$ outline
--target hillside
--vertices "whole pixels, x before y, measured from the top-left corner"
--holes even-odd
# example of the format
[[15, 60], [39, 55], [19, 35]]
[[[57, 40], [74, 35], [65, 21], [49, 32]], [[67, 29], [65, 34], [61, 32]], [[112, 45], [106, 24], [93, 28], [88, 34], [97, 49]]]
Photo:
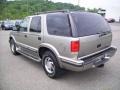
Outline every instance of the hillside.
[[60, 3], [62, 2], [55, 3], [51, 1], [45, 0], [17, 0], [13, 1], [7, 1], [1, 4], [0, 2], [0, 7], [1, 5], [0, 9], [1, 7], [0, 11], [1, 9], [0, 15], [0, 19], [19, 19], [24, 17], [28, 15], [31, 15], [37, 12], [47, 11], [54, 10], [68, 9], [73, 10], [86, 10], [84, 9], [86, 8], [75, 5], [67, 3]]

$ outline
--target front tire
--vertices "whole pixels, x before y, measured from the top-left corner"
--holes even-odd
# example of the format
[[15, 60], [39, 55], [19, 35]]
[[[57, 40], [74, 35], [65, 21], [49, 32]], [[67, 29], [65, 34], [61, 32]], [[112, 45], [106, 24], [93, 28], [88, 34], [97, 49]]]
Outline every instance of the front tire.
[[44, 70], [48, 77], [52, 78], [56, 78], [60, 76], [62, 72], [61, 68], [60, 68], [56, 57], [52, 52], [48, 51], [46, 51], [43, 56], [42, 59], [42, 63]]
[[16, 45], [13, 39], [11, 39], [10, 42], [10, 47], [11, 51], [14, 55], [18, 55], [19, 54], [16, 50]]

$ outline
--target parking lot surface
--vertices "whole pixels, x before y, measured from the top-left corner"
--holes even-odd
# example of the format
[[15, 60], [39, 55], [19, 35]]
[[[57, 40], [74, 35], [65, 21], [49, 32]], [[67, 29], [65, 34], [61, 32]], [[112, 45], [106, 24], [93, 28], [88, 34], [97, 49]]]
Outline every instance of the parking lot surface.
[[46, 76], [40, 63], [38, 63], [25, 57], [21, 55], [15, 56], [10, 51], [8, 39], [10, 31], [4, 31], [0, 30], [0, 90], [120, 90], [120, 24], [116, 23], [114, 24], [110, 24], [113, 34], [113, 40], [112, 45], [116, 46], [118, 50], [117, 51], [116, 55], [107, 63], [106, 64], [104, 68], [96, 68], [81, 72], [70, 72], [72, 71], [67, 72], [61, 77], [57, 79], [51, 79]]

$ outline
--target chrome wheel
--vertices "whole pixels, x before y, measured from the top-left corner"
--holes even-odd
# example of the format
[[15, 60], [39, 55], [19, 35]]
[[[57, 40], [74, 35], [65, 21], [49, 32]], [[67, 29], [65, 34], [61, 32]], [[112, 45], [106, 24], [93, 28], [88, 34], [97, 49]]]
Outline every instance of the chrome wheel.
[[43, 54], [42, 59], [42, 64], [45, 72], [48, 77], [52, 78], [56, 78], [60, 76], [62, 71], [60, 67], [59, 66], [58, 61], [55, 55], [50, 51], [47, 51]]
[[15, 50], [15, 46], [12, 42], [11, 46], [11, 50], [14, 54]]
[[47, 72], [52, 74], [55, 73], [55, 66], [52, 59], [50, 57], [46, 57], [45, 60], [45, 68]]
[[17, 48], [15, 43], [13, 39], [11, 39], [10, 42], [10, 47], [11, 51], [14, 55], [18, 55], [19, 54], [16, 50]]

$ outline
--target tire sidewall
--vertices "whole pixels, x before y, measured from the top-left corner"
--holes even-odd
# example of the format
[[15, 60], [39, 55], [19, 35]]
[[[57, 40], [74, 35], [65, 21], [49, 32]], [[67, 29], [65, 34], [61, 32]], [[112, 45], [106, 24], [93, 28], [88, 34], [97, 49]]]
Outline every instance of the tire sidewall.
[[[10, 40], [10, 47], [11, 51], [15, 56], [17, 52], [16, 51], [16, 46], [14, 40]], [[12, 45], [14, 45], [14, 52], [12, 49]]]
[[[44, 69], [44, 70], [48, 77], [52, 78], [56, 78], [57, 70], [58, 67], [59, 69], [58, 65], [57, 60], [54, 54], [49, 51], [48, 51], [44, 53], [42, 60], [42, 65]], [[46, 57], [50, 57], [51, 58], [53, 63], [55, 67], [55, 68], [54, 71], [55, 69], [54, 73], [50, 73], [46, 70], [45, 65], [45, 59]]]

